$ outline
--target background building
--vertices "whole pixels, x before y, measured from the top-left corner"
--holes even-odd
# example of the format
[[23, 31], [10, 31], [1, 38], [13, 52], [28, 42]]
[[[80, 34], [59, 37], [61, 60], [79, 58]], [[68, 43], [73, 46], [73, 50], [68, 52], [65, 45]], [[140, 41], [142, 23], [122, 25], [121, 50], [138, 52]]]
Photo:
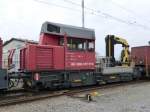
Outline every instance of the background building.
[[[3, 68], [12, 69], [10, 70], [16, 71], [18, 70], [20, 65], [19, 61], [20, 53], [20, 49], [22, 49], [27, 43], [34, 44], [38, 44], [38, 42], [31, 40], [22, 39], [18, 38], [11, 38], [11, 39], [5, 42], [4, 41], [3, 48], [3, 60], [2, 58], [3, 63], [3, 65], [2, 63]], [[11, 66], [7, 66], [10, 64], [11, 64]]]

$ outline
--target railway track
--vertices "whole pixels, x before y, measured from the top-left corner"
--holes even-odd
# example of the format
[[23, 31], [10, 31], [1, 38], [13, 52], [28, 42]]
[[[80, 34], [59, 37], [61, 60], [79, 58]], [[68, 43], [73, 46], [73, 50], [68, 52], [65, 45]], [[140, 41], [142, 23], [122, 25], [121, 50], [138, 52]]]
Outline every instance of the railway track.
[[119, 83], [114, 83], [105, 85], [97, 86], [93, 86], [85, 87], [75, 88], [67, 90], [51, 91], [45, 91], [37, 93], [26, 92], [19, 95], [16, 93], [18, 95], [10, 96], [8, 98], [7, 94], [6, 97], [1, 97], [0, 100], [0, 106], [5, 106], [17, 104], [30, 102], [33, 101], [40, 100], [48, 98], [56, 97], [65, 95], [69, 96], [75, 94], [84, 92], [88, 92], [97, 90], [102, 89], [113, 88], [117, 87], [130, 85], [140, 83], [148, 82], [148, 80], [140, 80], [136, 81], [127, 82]]

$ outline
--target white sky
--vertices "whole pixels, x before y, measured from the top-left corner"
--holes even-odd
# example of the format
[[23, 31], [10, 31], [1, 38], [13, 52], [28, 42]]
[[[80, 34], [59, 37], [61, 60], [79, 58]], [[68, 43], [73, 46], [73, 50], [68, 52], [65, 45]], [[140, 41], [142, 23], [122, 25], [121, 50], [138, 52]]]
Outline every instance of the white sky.
[[[97, 11], [98, 13], [94, 12], [94, 13], [90, 10], [86, 9], [85, 16], [85, 27], [95, 29], [96, 37], [96, 50], [100, 55], [105, 55], [105, 43], [104, 39], [107, 34], [113, 34], [124, 38], [128, 40], [129, 44], [132, 46], [146, 45], [150, 39], [150, 0], [85, 0], [85, 6], [89, 8]], [[81, 0], [38, 0], [48, 2], [48, 4], [41, 3], [34, 0], [0, 0], [0, 37], [5, 41], [13, 37], [18, 38], [24, 38], [32, 40], [38, 40], [40, 31], [41, 25], [44, 21], [48, 21], [78, 26], [82, 26], [81, 21], [81, 10], [80, 6], [72, 4], [66, 1], [71, 1], [78, 4], [81, 4]], [[127, 24], [123, 23], [115, 20], [108, 16], [104, 16], [104, 12], [125, 21], [129, 23]], [[55, 4], [66, 7], [69, 7], [70, 9], [60, 7], [52, 4]], [[116, 49], [120, 49], [120, 46], [116, 46], [115, 50]], [[145, 26], [136, 26], [140, 24]], [[129, 22], [135, 23], [130, 25]]]

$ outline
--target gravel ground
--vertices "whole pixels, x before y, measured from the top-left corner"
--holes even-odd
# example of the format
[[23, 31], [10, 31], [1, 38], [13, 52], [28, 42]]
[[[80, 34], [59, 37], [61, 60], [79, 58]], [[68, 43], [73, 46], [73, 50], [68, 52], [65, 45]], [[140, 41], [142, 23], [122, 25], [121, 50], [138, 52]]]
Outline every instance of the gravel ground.
[[0, 107], [0, 112], [150, 112], [150, 82], [144, 82], [144, 83], [128, 85], [128, 86], [119, 87], [107, 89], [104, 89], [98, 90], [99, 95], [92, 98], [95, 101], [89, 102], [82, 98], [78, 98], [83, 96], [87, 93], [77, 94], [73, 97], [69, 96], [63, 96], [55, 98], [53, 98], [27, 103], [5, 107]]

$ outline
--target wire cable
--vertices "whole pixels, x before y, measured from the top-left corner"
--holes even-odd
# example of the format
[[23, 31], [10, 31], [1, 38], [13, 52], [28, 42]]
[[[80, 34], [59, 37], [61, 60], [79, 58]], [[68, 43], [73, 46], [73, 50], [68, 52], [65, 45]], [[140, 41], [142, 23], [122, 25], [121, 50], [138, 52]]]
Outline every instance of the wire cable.
[[[138, 23], [137, 21], [131, 21], [133, 22], [129, 21], [126, 21], [111, 15], [107, 13], [103, 13], [102, 11], [89, 8], [85, 6], [86, 9], [92, 11], [94, 13], [100, 13], [108, 18], [108, 17], [117, 21], [120, 22], [128, 24], [138, 26], [136, 27], [141, 27], [145, 29], [150, 29], [149, 27]], [[126, 11], [131, 13], [137, 16], [137, 14], [130, 10], [124, 7], [123, 7], [116, 3], [111, 0], [110, 1], [118, 6], [123, 9], [126, 10]], [[80, 6], [80, 4], [73, 2], [69, 0], [62, 0], [69, 3], [70, 3], [74, 5]], [[140, 15], [139, 17], [141, 17]]]
[[132, 10], [127, 8], [122, 5], [118, 4], [120, 3], [115, 2], [112, 0], [109, 1], [114, 5], [127, 12], [137, 17], [139, 18], [137, 19], [141, 19], [141, 16], [142, 18], [142, 19], [148, 22], [149, 24], [150, 22], [150, 20], [143, 18], [142, 16], [136, 13]]
[[[85, 12], [93, 15], [102, 17], [107, 19], [111, 19], [119, 22], [122, 23], [134, 26], [144, 28], [142, 29], [150, 30], [150, 28], [147, 26], [140, 24], [136, 21], [130, 21], [124, 20], [122, 19], [109, 14], [101, 11], [100, 10], [96, 10], [91, 8], [89, 8], [85, 6], [86, 11]], [[48, 5], [53, 5], [54, 6], [63, 8], [68, 9], [74, 11], [81, 12], [81, 4], [76, 3], [69, 0], [62, 0], [65, 2], [70, 3], [79, 7], [80, 5], [80, 9], [75, 9], [70, 7], [62, 6], [64, 5], [59, 5], [54, 3], [41, 0], [35, 0], [33, 1]]]

